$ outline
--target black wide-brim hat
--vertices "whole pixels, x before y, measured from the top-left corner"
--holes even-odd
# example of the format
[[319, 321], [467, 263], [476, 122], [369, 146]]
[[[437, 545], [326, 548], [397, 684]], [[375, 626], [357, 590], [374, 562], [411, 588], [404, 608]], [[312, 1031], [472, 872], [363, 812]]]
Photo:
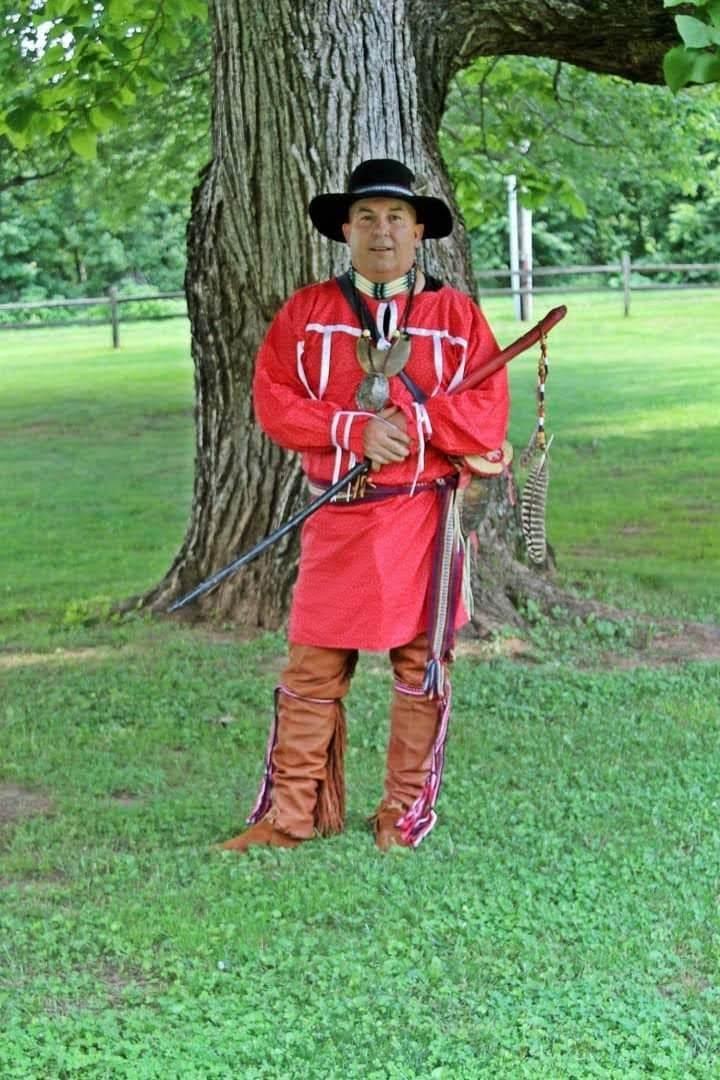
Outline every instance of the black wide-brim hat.
[[320, 233], [334, 241], [345, 242], [341, 226], [348, 221], [350, 206], [361, 198], [398, 198], [411, 204], [415, 210], [418, 222], [424, 225], [423, 239], [438, 239], [450, 234], [453, 227], [452, 215], [446, 203], [439, 198], [414, 194], [412, 187], [415, 177], [411, 170], [400, 162], [392, 159], [370, 159], [359, 164], [350, 176], [347, 192], [322, 194], [314, 197], [309, 204], [309, 214], [314, 225]]

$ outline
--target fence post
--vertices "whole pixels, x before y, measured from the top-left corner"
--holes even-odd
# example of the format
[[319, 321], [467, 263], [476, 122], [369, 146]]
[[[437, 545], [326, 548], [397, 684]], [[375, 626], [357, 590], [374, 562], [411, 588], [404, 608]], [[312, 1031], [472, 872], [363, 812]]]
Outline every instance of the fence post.
[[519, 220], [519, 252], [521, 273], [520, 278], [521, 286], [525, 291], [520, 293], [520, 303], [523, 322], [531, 320], [533, 313], [533, 295], [532, 291], [533, 283], [533, 248], [532, 225], [532, 211], [519, 204], [518, 210]]
[[631, 265], [629, 253], [623, 251], [622, 255], [621, 266], [623, 283], [624, 303], [624, 315], [627, 317], [630, 311], [630, 295], [631, 291], [630, 278]]
[[508, 198], [509, 255], [510, 261], [510, 281], [513, 297], [515, 316], [518, 321], [523, 319], [520, 268], [517, 180], [515, 175], [507, 175], [505, 179]]
[[119, 322], [118, 299], [117, 288], [113, 286], [109, 288], [110, 306], [110, 312], [112, 328], [112, 340], [113, 348], [119, 348]]

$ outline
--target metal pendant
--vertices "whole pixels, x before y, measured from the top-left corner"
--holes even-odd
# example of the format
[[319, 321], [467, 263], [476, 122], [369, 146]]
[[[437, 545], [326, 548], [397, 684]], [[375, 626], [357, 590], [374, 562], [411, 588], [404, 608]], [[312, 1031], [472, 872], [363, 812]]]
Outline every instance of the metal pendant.
[[379, 369], [373, 365], [373, 358], [372, 353], [377, 351], [374, 347], [371, 338], [363, 335], [358, 340], [356, 346], [356, 354], [358, 362], [362, 370], [369, 374]]
[[409, 359], [411, 350], [410, 336], [402, 332], [393, 342], [390, 349], [386, 354], [387, 358], [383, 369], [386, 375], [391, 376], [395, 375], [404, 369]]
[[369, 374], [382, 372], [389, 377], [398, 374], [406, 365], [410, 357], [411, 343], [408, 334], [403, 333], [394, 339], [388, 350], [378, 349], [370, 338], [363, 336], [359, 338], [356, 347], [356, 355], [361, 368]]
[[356, 393], [356, 402], [359, 408], [371, 412], [380, 412], [386, 405], [389, 399], [390, 392], [389, 381], [384, 373], [375, 371], [364, 377]]

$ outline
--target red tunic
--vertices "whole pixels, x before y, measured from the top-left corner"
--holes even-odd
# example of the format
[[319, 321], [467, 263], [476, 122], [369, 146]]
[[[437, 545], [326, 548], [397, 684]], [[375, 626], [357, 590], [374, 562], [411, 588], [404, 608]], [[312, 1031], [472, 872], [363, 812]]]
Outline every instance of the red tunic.
[[[406, 644], [427, 628], [427, 595], [440, 502], [433, 491], [424, 491], [371, 503], [326, 505], [309, 518], [302, 529], [299, 572], [293, 596], [289, 630], [290, 642], [328, 647], [379, 650]], [[256, 416], [264, 431], [278, 444], [302, 454], [303, 470], [314, 480], [330, 484], [363, 457], [362, 435], [371, 414], [359, 411], [354, 396], [364, 374], [355, 356], [360, 325], [335, 280], [298, 290], [276, 316], [259, 351], [253, 389]], [[412, 395], [397, 375], [390, 379], [391, 402], [405, 412], [412, 453], [404, 461], [385, 466], [371, 478], [382, 486], [433, 480], [454, 471], [447, 455], [481, 454], [498, 448], [506, 435], [509, 403], [506, 372], [503, 368], [477, 389], [450, 395], [446, 392], [499, 351], [483, 314], [466, 295], [446, 286], [414, 296], [408, 328], [413, 347], [405, 372], [428, 397], [422, 407], [415, 404]], [[379, 326], [389, 335], [402, 317], [406, 296], [385, 302], [363, 297]], [[467, 618], [461, 610], [458, 625]]]

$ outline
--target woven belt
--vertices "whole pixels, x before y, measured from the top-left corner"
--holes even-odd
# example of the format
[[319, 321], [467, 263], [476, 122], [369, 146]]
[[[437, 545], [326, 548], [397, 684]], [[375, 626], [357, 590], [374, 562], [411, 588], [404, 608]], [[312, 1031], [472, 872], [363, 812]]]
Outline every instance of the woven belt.
[[[397, 495], [408, 495], [425, 491], [436, 491], [445, 487], [456, 480], [458, 474], [452, 473], [434, 480], [413, 484], [391, 485], [377, 485], [366, 475], [362, 476], [342, 492], [333, 498], [330, 502], [340, 504], [378, 501]], [[313, 497], [318, 497], [328, 490], [329, 484], [307, 477], [307, 484], [309, 492]]]

